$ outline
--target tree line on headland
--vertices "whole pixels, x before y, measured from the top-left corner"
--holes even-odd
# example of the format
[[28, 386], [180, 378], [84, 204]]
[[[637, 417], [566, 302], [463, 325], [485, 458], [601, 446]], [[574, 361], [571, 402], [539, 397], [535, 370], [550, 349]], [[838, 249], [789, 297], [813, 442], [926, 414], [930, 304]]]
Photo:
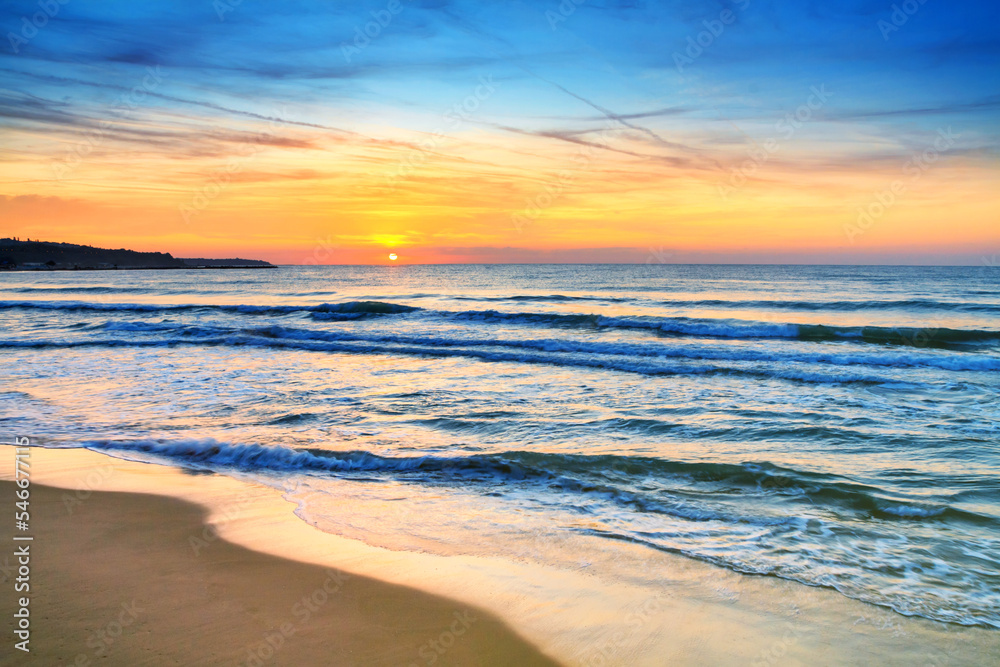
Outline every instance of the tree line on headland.
[[184, 269], [207, 268], [277, 268], [265, 260], [241, 259], [174, 258], [170, 253], [152, 252], [142, 252], [125, 249], [107, 249], [75, 244], [32, 240], [21, 241], [15, 238], [2, 238], [0, 242], [0, 269], [15, 270], [103, 270], [126, 269]]

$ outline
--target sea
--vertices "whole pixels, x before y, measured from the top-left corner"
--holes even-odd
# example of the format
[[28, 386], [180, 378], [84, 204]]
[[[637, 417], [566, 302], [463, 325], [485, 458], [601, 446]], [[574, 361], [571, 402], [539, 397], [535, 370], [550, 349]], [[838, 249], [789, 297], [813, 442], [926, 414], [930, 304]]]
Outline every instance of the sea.
[[583, 265], [307, 266], [260, 270], [12, 272], [0, 273], [0, 415], [3, 431], [51, 448], [81, 448], [197, 474], [229, 475], [280, 489], [289, 500], [289, 520], [309, 522], [318, 529], [392, 550], [487, 556], [560, 568], [588, 567], [588, 545], [675, 554], [750, 576], [774, 577], [820, 587], [906, 615], [963, 625], [1000, 629], [1000, 268], [991, 267], [728, 266], [724, 265]]

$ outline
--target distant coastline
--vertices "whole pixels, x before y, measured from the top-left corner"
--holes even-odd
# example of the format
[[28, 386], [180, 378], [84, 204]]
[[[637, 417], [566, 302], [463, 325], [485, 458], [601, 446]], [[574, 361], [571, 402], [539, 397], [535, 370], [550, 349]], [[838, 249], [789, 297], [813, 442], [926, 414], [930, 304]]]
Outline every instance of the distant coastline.
[[235, 258], [221, 259], [199, 258], [175, 258], [170, 253], [152, 252], [142, 252], [125, 249], [109, 249], [66, 243], [4, 238], [0, 240], [0, 270], [13, 271], [150, 270], [243, 269], [278, 268], [265, 260]]

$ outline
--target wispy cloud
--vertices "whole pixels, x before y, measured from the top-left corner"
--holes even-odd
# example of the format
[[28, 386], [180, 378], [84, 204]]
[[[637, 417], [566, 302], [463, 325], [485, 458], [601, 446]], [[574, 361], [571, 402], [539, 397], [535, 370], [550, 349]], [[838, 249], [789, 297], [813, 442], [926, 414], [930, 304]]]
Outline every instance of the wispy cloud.
[[[468, 0], [405, 0], [399, 13], [349, 62], [341, 52], [385, 5], [385, 1], [240, 3], [221, 22], [210, 2], [109, 2], [66, 2], [45, 29], [15, 51], [0, 44], [0, 187], [10, 197], [63, 197], [82, 229], [100, 229], [100, 215], [115, 229], [128, 229], [131, 219], [153, 220], [164, 235], [276, 239], [287, 229], [296, 238], [343, 236], [344, 242], [397, 236], [412, 244], [432, 244], [453, 256], [562, 257], [550, 249], [578, 238], [604, 257], [633, 257], [619, 242], [672, 245], [664, 233], [703, 246], [721, 240], [748, 247], [767, 241], [818, 247], [840, 234], [839, 211], [866, 200], [945, 124], [962, 136], [923, 181], [911, 200], [944, 202], [949, 188], [964, 184], [957, 232], [972, 238], [989, 236], [987, 183], [995, 182], [1000, 149], [1000, 43], [995, 34], [1000, 4], [965, 0], [929, 2], [886, 42], [876, 25], [892, 8], [874, 0], [782, 2], [775, 0], [613, 0], [583, 3], [554, 29], [544, 14], [559, 3], [485, 3]], [[681, 76], [670, 55], [728, 8], [740, 18]], [[714, 188], [771, 139], [782, 141], [762, 170], [747, 176], [738, 201], [720, 204]], [[836, 95], [789, 137], [780, 127], [819, 84]], [[49, 200], [4, 201], [11, 225], [36, 225], [28, 211], [40, 212], [50, 226], [60, 220]], [[935, 239], [932, 217], [952, 212], [942, 204], [895, 208], [892, 213]], [[21, 17], [37, 11], [37, 0], [0, 3], [0, 34], [19, 29]], [[217, 188], [196, 229], [178, 222], [177, 207]], [[526, 235], [511, 241], [510, 215], [549, 200]], [[482, 76], [497, 84], [486, 102], [474, 95]], [[69, 178], [55, 178], [53, 164], [74, 163]], [[163, 74], [157, 86], [142, 86], [151, 70]], [[407, 163], [407, 178], [386, 184]]]

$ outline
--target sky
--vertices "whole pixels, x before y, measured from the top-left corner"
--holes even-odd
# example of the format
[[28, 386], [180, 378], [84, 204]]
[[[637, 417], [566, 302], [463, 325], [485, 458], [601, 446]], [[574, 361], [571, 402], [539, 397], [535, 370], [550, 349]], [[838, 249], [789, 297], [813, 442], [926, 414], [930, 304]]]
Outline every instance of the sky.
[[552, 0], [539, 2], [424, 0], [322, 2], [243, 0], [149, 1], [19, 0], [0, 3], [0, 235], [171, 253], [176, 256], [254, 257], [285, 264], [385, 264], [391, 251], [401, 263], [483, 262], [997, 263], [1000, 241], [1000, 3], [983, 0], [683, 0]]

